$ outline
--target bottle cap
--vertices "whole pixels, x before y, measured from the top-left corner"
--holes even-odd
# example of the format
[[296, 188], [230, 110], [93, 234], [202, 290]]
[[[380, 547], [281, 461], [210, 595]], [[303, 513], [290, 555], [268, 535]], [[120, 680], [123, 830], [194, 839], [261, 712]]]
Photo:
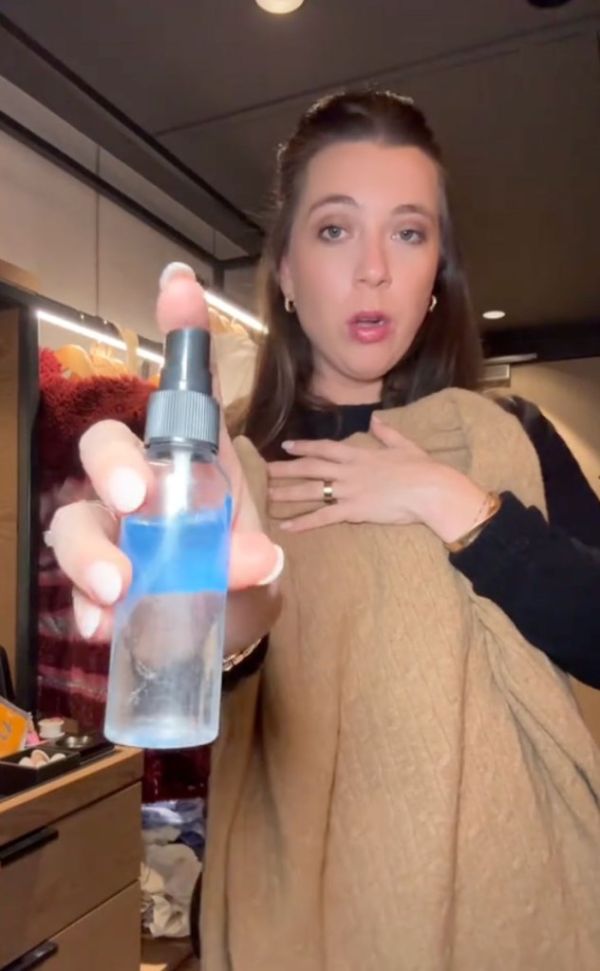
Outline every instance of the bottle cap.
[[145, 444], [177, 443], [190, 446], [203, 445], [217, 452], [219, 437], [219, 406], [212, 394], [212, 380], [210, 370], [210, 334], [202, 328], [187, 328], [171, 331], [167, 335], [165, 349], [165, 361], [158, 390], [150, 396], [145, 431]]

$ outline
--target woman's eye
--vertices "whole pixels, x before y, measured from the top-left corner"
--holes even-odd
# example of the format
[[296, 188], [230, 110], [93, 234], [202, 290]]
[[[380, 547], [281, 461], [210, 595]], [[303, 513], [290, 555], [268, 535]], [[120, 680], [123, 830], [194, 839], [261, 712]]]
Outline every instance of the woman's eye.
[[413, 228], [405, 228], [398, 231], [396, 235], [403, 241], [408, 243], [417, 244], [423, 242], [425, 238], [425, 234], [422, 230]]
[[332, 224], [321, 228], [319, 232], [319, 238], [333, 242], [343, 238], [345, 231], [342, 227]]

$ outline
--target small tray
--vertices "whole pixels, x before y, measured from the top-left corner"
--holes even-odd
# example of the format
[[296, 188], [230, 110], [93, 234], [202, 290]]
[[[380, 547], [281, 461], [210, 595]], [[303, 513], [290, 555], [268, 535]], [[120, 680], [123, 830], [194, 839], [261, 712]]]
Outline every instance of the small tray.
[[41, 749], [51, 756], [58, 753], [66, 755], [64, 759], [37, 767], [22, 766], [18, 764], [23, 757], [29, 754], [27, 750], [0, 759], [0, 798], [13, 795], [49, 781], [66, 773], [81, 764], [81, 757], [79, 752], [67, 753], [62, 749], [54, 745], [46, 744], [35, 746], [35, 749]]
[[112, 752], [115, 747], [113, 743], [109, 741], [99, 732], [88, 732], [90, 733], [76, 734], [69, 733], [52, 742], [53, 746], [58, 750], [66, 754], [78, 753], [82, 762], [86, 762], [90, 760]]

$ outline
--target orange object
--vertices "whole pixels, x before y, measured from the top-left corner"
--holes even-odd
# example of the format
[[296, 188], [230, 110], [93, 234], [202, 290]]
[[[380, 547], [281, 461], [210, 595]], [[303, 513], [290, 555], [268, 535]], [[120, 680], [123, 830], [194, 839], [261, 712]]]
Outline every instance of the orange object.
[[24, 746], [29, 725], [29, 719], [28, 715], [2, 698], [0, 702], [0, 758], [19, 752]]
[[84, 349], [77, 345], [73, 344], [69, 344], [64, 346], [54, 353], [60, 363], [65, 375], [75, 379], [93, 376], [93, 367], [89, 355]]

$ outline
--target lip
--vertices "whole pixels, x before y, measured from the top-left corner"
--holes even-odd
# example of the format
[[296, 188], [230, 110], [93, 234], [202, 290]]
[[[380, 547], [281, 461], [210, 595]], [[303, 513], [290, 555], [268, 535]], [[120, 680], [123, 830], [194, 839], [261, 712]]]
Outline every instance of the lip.
[[390, 317], [384, 311], [377, 309], [373, 309], [371, 310], [362, 310], [353, 315], [348, 322], [351, 325], [358, 325], [361, 321], [376, 320], [381, 320], [385, 323], [390, 323], [391, 321]]
[[[362, 344], [367, 344], [378, 343], [386, 339], [390, 334], [392, 323], [391, 318], [386, 314], [378, 310], [365, 310], [357, 313], [350, 318], [348, 322], [348, 326], [352, 339]], [[379, 320], [381, 323], [374, 323]]]

